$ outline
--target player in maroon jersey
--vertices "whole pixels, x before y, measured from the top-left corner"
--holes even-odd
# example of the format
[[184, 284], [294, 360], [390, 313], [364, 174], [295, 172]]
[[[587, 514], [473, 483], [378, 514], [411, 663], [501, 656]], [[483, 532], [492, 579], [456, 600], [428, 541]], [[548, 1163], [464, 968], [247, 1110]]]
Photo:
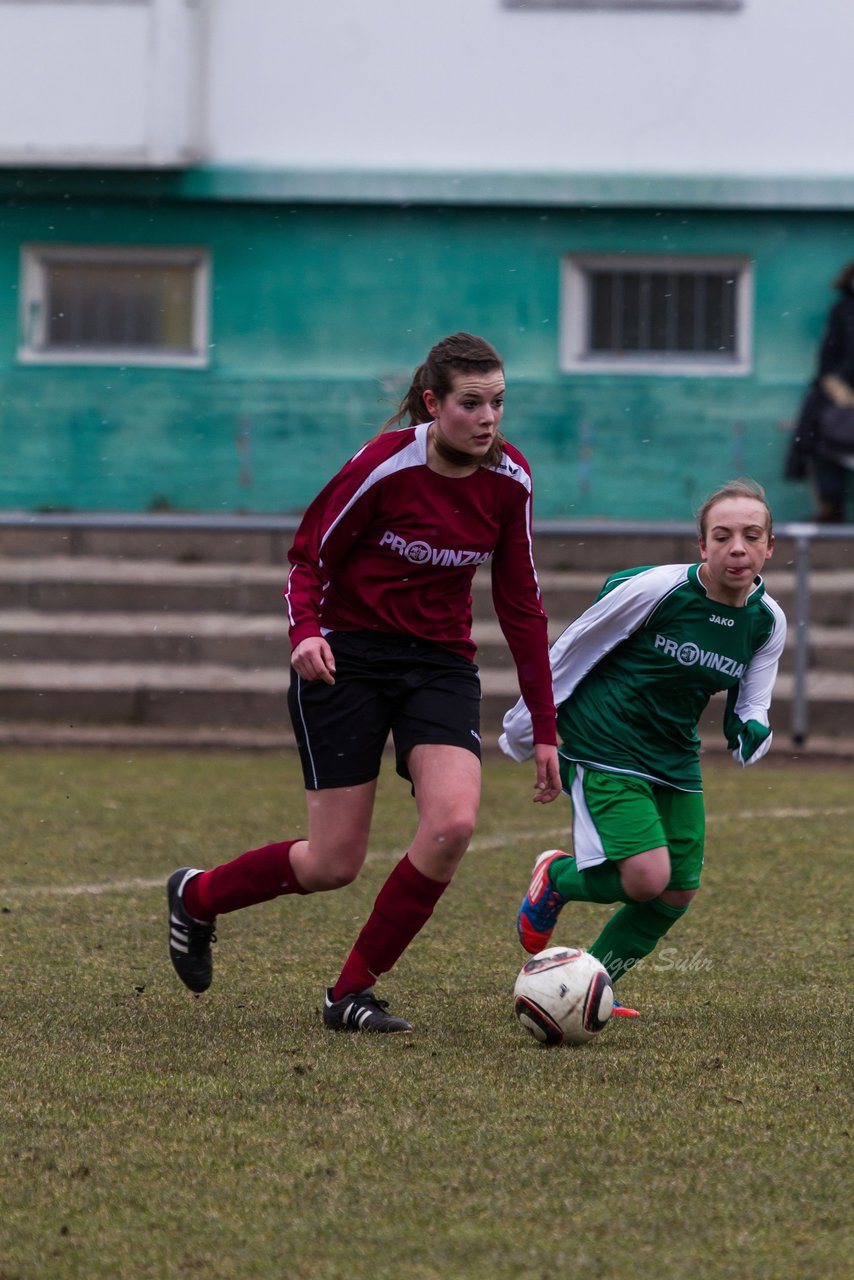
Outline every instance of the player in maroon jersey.
[[480, 687], [471, 635], [471, 585], [476, 566], [491, 560], [493, 603], [516, 665], [521, 693], [531, 713], [535, 746], [535, 801], [551, 802], [560, 792], [547, 628], [532, 557], [530, 472], [523, 456], [499, 434], [505, 387], [502, 359], [486, 340], [460, 332], [433, 346], [395, 416], [328, 483], [304, 514], [289, 556], [291, 567], [286, 592], [293, 659], [289, 704], [307, 790], [308, 836], [253, 849], [210, 871], [180, 867], [168, 880], [170, 958], [180, 978], [194, 992], [206, 991], [212, 980], [211, 946], [216, 915], [286, 894], [303, 894], [339, 888], [355, 880], [365, 861], [382, 752], [392, 733], [398, 773], [412, 784], [419, 822], [407, 852], [389, 876], [337, 979], [325, 993], [323, 1021], [330, 1029], [381, 1032], [411, 1031], [411, 1023], [390, 1014], [373, 989], [429, 918], [469, 845], [480, 800]]

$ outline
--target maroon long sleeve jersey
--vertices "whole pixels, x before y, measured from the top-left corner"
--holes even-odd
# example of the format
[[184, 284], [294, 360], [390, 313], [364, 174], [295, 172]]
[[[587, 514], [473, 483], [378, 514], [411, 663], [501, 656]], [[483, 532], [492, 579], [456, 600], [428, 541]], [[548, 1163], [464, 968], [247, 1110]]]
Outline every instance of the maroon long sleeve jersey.
[[477, 567], [491, 560], [493, 600], [499, 622], [515, 662], [520, 690], [533, 719], [535, 742], [556, 744], [555, 712], [548, 652], [547, 618], [542, 603], [532, 555], [531, 507], [532, 483], [527, 463], [519, 451], [506, 443], [499, 464], [459, 479], [438, 474], [427, 467], [427, 423], [413, 428], [389, 431], [367, 444], [333, 477], [307, 509], [289, 554], [291, 567], [285, 593], [293, 648], [305, 638], [336, 630], [406, 634], [437, 643], [473, 661], [476, 650], [472, 637], [472, 580]]

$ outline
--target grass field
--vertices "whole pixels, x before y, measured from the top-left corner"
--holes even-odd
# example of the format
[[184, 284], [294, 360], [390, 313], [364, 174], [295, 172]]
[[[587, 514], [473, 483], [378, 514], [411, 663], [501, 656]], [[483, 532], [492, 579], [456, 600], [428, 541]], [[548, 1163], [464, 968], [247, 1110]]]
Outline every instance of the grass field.
[[[851, 836], [854, 798], [850, 768], [706, 766], [709, 822], [704, 890], [661, 950], [620, 985], [643, 1019], [616, 1023], [583, 1049], [543, 1049], [513, 1019], [510, 991], [522, 957], [512, 929], [534, 852], [565, 840], [566, 800], [544, 809], [530, 804], [531, 771], [498, 759], [486, 763], [482, 816], [474, 845], [437, 915], [382, 988], [394, 1008], [417, 1024], [413, 1037], [329, 1035], [319, 1023], [319, 1002], [412, 826], [413, 808], [406, 787], [385, 768], [371, 859], [358, 883], [335, 894], [280, 901], [220, 919], [213, 990], [197, 999], [179, 985], [166, 958], [163, 879], [178, 864], [206, 864], [304, 828], [301, 783], [292, 756], [5, 752], [0, 758], [4, 834], [0, 907], [0, 1280], [169, 1280], [196, 1276], [211, 1280], [533, 1280], [578, 1275], [605, 1280], [848, 1278], [853, 1257]], [[587, 945], [610, 909], [583, 905], [565, 912], [555, 941]]]

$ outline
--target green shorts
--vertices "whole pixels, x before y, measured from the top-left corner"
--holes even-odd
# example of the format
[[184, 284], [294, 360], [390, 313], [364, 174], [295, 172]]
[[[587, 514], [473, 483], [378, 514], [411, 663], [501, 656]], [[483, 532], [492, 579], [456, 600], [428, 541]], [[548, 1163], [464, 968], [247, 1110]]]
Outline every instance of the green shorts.
[[649, 782], [636, 776], [602, 772], [561, 758], [561, 770], [564, 787], [571, 797], [573, 812], [573, 848], [578, 868], [583, 870], [609, 860], [618, 861], [664, 845], [670, 852], [671, 874], [668, 889], [698, 889], [703, 862], [705, 819], [703, 795], [699, 792], [685, 792]]

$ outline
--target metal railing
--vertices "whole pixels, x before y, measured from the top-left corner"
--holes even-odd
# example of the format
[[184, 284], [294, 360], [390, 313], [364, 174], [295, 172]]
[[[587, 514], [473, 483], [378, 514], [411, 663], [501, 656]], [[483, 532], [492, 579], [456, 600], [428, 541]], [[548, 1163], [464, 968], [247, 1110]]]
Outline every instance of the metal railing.
[[[293, 533], [302, 518], [297, 515], [246, 515], [203, 513], [77, 513], [36, 513], [0, 512], [0, 528], [49, 528], [229, 532]], [[828, 525], [806, 522], [789, 522], [775, 525], [776, 539], [790, 539], [793, 544], [794, 596], [793, 615], [788, 618], [790, 632], [793, 636], [793, 692], [791, 714], [791, 737], [796, 747], [806, 743], [809, 724], [808, 682], [809, 650], [810, 584], [812, 545], [816, 541], [854, 540], [854, 525]], [[626, 536], [696, 538], [696, 525], [692, 522], [599, 521], [542, 519], [534, 522], [534, 534], [579, 538]]]

